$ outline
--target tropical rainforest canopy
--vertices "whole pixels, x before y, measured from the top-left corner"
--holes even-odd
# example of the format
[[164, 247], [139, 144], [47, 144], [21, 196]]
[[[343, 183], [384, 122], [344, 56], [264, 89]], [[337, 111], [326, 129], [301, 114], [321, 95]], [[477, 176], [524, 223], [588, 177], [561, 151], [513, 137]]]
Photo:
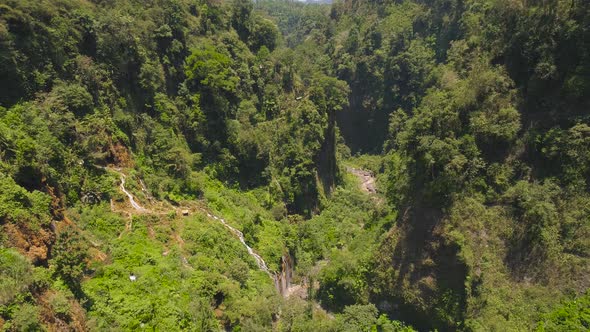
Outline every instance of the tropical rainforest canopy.
[[589, 331], [590, 323], [590, 3], [585, 0], [352, 0], [303, 2], [287, 0], [0, 0], [0, 331], [179, 331]]

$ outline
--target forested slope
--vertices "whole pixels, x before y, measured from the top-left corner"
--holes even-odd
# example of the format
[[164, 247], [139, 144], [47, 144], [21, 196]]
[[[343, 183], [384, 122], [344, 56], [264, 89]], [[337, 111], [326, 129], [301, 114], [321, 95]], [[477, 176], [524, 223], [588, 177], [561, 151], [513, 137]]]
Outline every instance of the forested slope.
[[392, 315], [400, 314], [421, 328], [481, 330], [529, 330], [540, 316], [562, 298], [583, 294], [588, 289], [590, 212], [589, 180], [590, 126], [588, 114], [590, 85], [589, 36], [590, 7], [583, 1], [530, 2], [526, 1], [344, 1], [334, 5], [330, 13], [334, 28], [327, 33], [332, 36], [326, 48], [337, 77], [348, 82], [351, 88], [350, 104], [337, 118], [345, 140], [354, 151], [383, 152], [382, 168], [388, 176], [387, 196], [400, 212], [397, 224], [376, 254], [367, 277], [372, 285], [371, 299]]
[[[324, 75], [321, 70], [300, 74], [295, 71], [290, 49], [279, 48], [279, 31], [272, 21], [253, 11], [253, 4], [245, 1], [94, 1], [76, 0], [36, 1], [4, 0], [0, 2], [0, 192], [2, 291], [0, 326], [9, 330], [41, 329], [136, 329], [143, 326], [158, 329], [216, 330], [224, 326], [256, 330], [270, 328], [279, 310], [272, 280], [262, 273], [237, 240], [221, 226], [208, 221], [198, 205], [224, 214], [229, 221], [243, 229], [250, 244], [262, 253], [272, 270], [278, 272], [281, 258], [289, 249], [285, 244], [288, 222], [278, 223], [288, 214], [312, 215], [337, 180], [334, 113], [346, 102], [347, 84]], [[127, 174], [127, 187], [148, 210], [134, 211], [119, 188], [120, 177], [107, 168]], [[180, 207], [188, 209], [196, 216], [183, 220]], [[137, 274], [137, 287], [128, 282], [131, 273]]]
[[[441, 331], [588, 330], [588, 295], [590, 268], [590, 5], [584, 1], [434, 0], [381, 1], [345, 0], [326, 5], [287, 1], [149, 0], [0, 0], [0, 331], [38, 330], [349, 331], [404, 331], [437, 329]], [[285, 296], [275, 286], [275, 279], [290, 272], [294, 262], [293, 286]], [[241, 233], [251, 253], [219, 217]], [[254, 253], [264, 260], [271, 275], [260, 269]]]

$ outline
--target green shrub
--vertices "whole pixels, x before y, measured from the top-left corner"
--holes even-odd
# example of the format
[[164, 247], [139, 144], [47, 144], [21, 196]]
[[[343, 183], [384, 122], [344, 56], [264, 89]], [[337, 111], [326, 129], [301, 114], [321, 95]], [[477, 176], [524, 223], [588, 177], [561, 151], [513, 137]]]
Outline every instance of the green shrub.
[[18, 294], [27, 290], [29, 286], [33, 281], [33, 277], [32, 275], [33, 269], [28, 260], [13, 249], [0, 248], [0, 306], [2, 306], [10, 304]]
[[586, 293], [586, 294], [565, 303], [550, 313], [544, 315], [542, 320], [538, 323], [537, 330], [539, 332], [579, 331], [586, 331], [590, 330], [590, 293]]
[[31, 332], [43, 331], [44, 330], [43, 326], [40, 321], [39, 316], [39, 309], [31, 304], [26, 303], [19, 306], [14, 312], [11, 318], [6, 325], [8, 331]]
[[49, 303], [51, 308], [56, 315], [60, 318], [67, 321], [70, 317], [71, 306], [69, 301], [67, 297], [62, 292], [58, 292], [51, 295], [49, 299]]

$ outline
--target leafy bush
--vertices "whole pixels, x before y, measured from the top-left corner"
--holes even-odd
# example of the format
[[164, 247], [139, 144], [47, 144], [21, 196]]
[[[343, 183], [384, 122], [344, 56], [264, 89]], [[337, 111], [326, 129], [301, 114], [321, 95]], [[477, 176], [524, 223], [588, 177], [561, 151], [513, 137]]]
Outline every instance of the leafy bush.
[[30, 226], [37, 227], [49, 224], [49, 212], [50, 200], [49, 196], [39, 191], [29, 192], [17, 184], [12, 178], [0, 175], [0, 217], [8, 221], [16, 223], [21, 223], [28, 222]]
[[13, 249], [8, 249], [0, 248], [0, 306], [5, 306], [9, 304], [22, 292], [26, 291], [33, 281], [32, 276], [32, 266], [27, 260]]
[[60, 318], [66, 320], [70, 319], [71, 306], [67, 297], [63, 293], [59, 292], [52, 295], [49, 299], [49, 303], [51, 308], [56, 315]]
[[538, 323], [537, 331], [584, 331], [590, 329], [590, 295], [586, 294], [575, 299], [567, 302], [552, 312], [544, 315], [543, 320]]
[[43, 326], [40, 321], [39, 313], [39, 309], [33, 305], [27, 303], [20, 306], [15, 310], [13, 315], [10, 320], [5, 326], [8, 331], [19, 331], [30, 332], [43, 330]]

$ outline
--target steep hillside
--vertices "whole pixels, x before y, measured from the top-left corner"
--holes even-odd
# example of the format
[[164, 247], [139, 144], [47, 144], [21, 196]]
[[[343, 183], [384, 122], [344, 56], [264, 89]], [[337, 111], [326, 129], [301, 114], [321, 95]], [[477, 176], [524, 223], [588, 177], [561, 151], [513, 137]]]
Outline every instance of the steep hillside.
[[[288, 251], [283, 233], [288, 225], [277, 222], [289, 214], [309, 216], [320, 208], [320, 200], [334, 188], [337, 178], [334, 113], [346, 101], [347, 85], [318, 71], [309, 76], [296, 73], [289, 50], [280, 47], [276, 24], [252, 11], [253, 4], [241, 1], [86, 1], [82, 0], [22, 1], [0, 1], [0, 174], [0, 222], [3, 253], [2, 272], [8, 279], [2, 284], [1, 325], [10, 330], [46, 328], [133, 329], [143, 326], [156, 328], [213, 329], [238, 326], [267, 327], [276, 323], [278, 306], [272, 280], [266, 274], [249, 276], [248, 271], [257, 270], [238, 239], [194, 209], [195, 217], [179, 218], [179, 208], [199, 204], [204, 208], [227, 209], [220, 197], [225, 187], [245, 190], [231, 198], [246, 205], [227, 213], [226, 218], [244, 230], [248, 243], [263, 255], [273, 272], [278, 272], [282, 255]], [[125, 202], [124, 186], [137, 197], [137, 204], [159, 206], [158, 212], [136, 211]], [[123, 170], [128, 174], [126, 183], [104, 167]], [[41, 279], [21, 280], [20, 275], [34, 269]], [[137, 283], [128, 285], [128, 274], [136, 273]], [[210, 190], [207, 179], [224, 182]], [[265, 316], [254, 323], [253, 313]], [[258, 207], [244, 212], [252, 204]]]
[[440, 0], [342, 0], [329, 4], [283, 0], [0, 0], [0, 331], [186, 330], [191, 331], [457, 331], [585, 330], [590, 326], [587, 304], [590, 281], [590, 5], [586, 1]]
[[327, 32], [332, 37], [325, 49], [333, 60], [335, 73], [351, 87], [350, 104], [337, 118], [344, 137], [354, 151], [383, 151], [382, 169], [387, 175], [388, 199], [400, 211], [397, 223], [375, 254], [374, 272], [366, 277], [373, 286], [371, 300], [394, 317], [402, 317], [422, 329], [457, 330], [528, 330], [534, 327], [540, 315], [564, 298], [583, 293], [588, 289], [590, 210], [589, 180], [590, 124], [588, 114], [590, 90], [588, 52], [590, 5], [579, 1], [524, 2], [504, 1], [344, 1], [333, 6], [331, 14], [336, 30]]

